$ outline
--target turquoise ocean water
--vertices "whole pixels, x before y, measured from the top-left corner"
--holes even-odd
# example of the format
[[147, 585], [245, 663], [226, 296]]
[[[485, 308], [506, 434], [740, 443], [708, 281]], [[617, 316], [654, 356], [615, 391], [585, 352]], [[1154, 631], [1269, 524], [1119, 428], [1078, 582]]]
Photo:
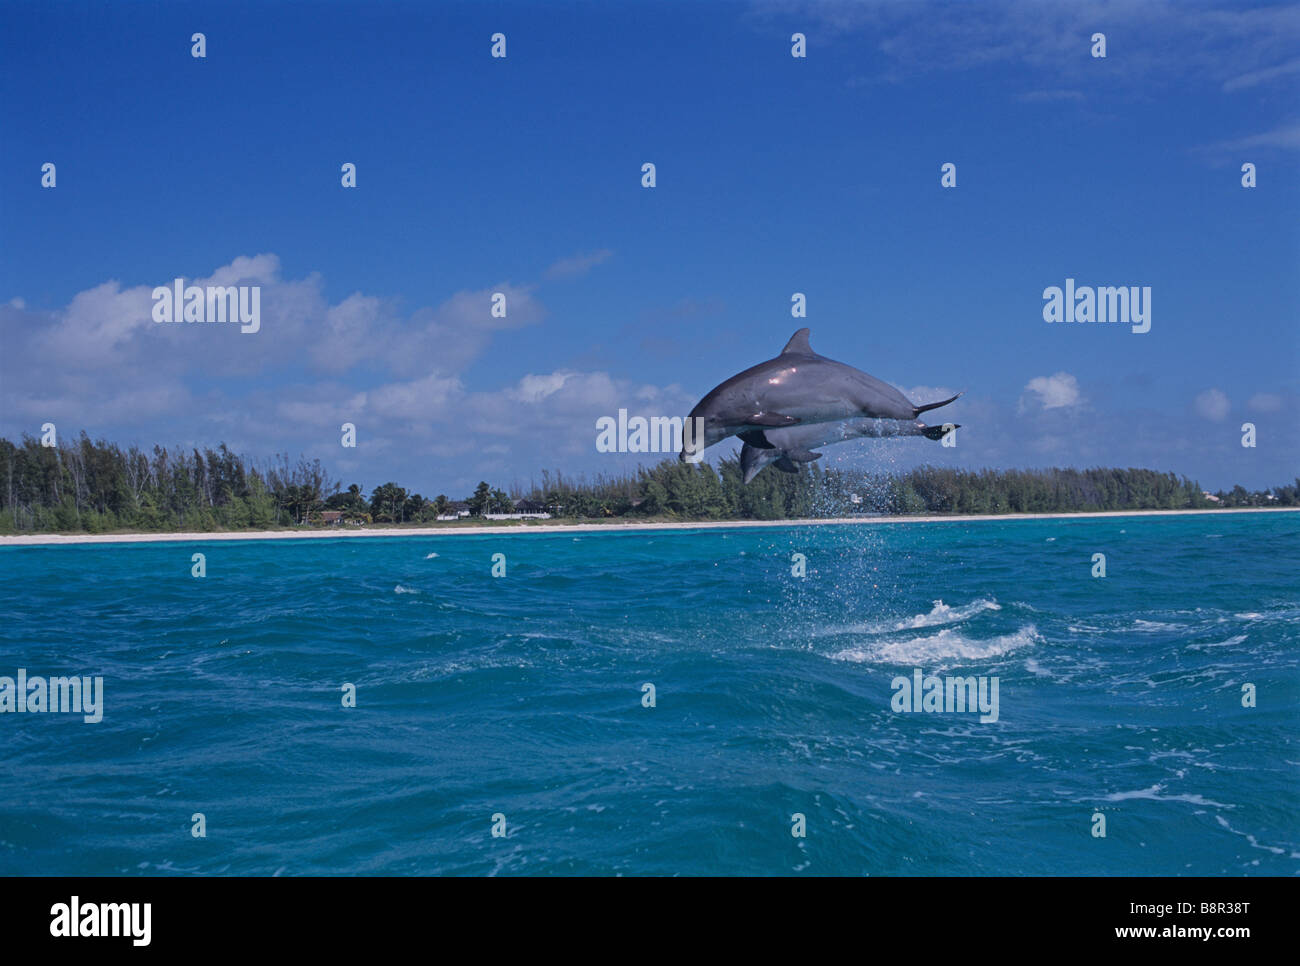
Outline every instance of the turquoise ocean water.
[[[93, 725], [72, 714], [0, 714], [0, 874], [872, 874], [1296, 875], [1300, 866], [1300, 513], [738, 529], [0, 548], [0, 674], [103, 676], [104, 720]], [[981, 723], [978, 713], [894, 712], [892, 682], [922, 673], [998, 678], [998, 721]], [[190, 577], [192, 553], [206, 554], [207, 577]], [[1105, 553], [1107, 577], [1092, 578], [1093, 554]], [[356, 685], [356, 708], [342, 707], [342, 686]], [[806, 555], [806, 577], [791, 576], [794, 553]], [[496, 553], [505, 554], [506, 577], [490, 576]], [[1243, 684], [1255, 685], [1256, 707], [1243, 707]], [[192, 835], [193, 814], [203, 813], [207, 837]], [[807, 835], [791, 835], [799, 813]]]

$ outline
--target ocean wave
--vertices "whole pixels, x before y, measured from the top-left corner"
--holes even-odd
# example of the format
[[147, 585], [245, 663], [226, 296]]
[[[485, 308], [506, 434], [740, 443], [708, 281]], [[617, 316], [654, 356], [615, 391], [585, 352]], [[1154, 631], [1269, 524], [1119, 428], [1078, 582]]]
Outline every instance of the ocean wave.
[[987, 660], [1036, 643], [1041, 639], [1035, 626], [1028, 624], [1009, 634], [980, 639], [967, 636], [952, 628], [945, 628], [930, 636], [877, 641], [863, 647], [848, 648], [829, 655], [830, 659], [861, 663], [913, 665], [921, 666], [930, 663], [952, 660]]
[[418, 590], [419, 589], [407, 587], [399, 583], [394, 588], [393, 592], [396, 594], [418, 594], [422, 592]]

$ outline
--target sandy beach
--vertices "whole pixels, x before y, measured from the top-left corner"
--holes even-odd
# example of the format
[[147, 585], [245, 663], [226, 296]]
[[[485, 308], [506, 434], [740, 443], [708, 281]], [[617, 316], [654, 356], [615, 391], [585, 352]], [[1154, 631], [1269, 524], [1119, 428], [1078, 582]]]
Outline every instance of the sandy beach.
[[423, 537], [494, 534], [660, 531], [773, 527], [899, 524], [1059, 519], [1063, 520], [1134, 517], [1170, 517], [1187, 515], [1300, 512], [1300, 507], [1216, 509], [1111, 511], [1086, 513], [864, 516], [847, 518], [758, 521], [624, 522], [568, 524], [528, 523], [504, 523], [489, 526], [397, 527], [343, 527], [269, 531], [86, 534], [41, 534], [0, 536], [0, 547], [46, 545], [176, 542], [209, 542], [239, 540], [343, 539], [389, 537]]

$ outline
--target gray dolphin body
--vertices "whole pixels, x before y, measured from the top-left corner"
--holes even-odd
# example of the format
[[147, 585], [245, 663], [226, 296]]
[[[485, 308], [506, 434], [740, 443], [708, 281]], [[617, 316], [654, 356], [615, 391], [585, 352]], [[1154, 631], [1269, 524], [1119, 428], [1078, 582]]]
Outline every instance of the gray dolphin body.
[[[811, 451], [816, 447], [829, 445], [855, 438], [880, 438], [910, 436], [922, 436], [934, 440], [942, 439], [946, 426], [930, 426], [918, 421], [859, 417], [838, 422], [809, 424], [769, 430], [765, 434], [773, 449], [763, 449], [746, 443], [742, 448], [740, 458], [744, 484], [748, 483], [768, 465], [775, 464], [777, 469], [790, 473], [798, 472], [798, 463], [808, 463], [820, 458], [823, 454]], [[958, 424], [947, 424], [956, 429]]]
[[750, 445], [765, 449], [775, 448], [764, 434], [770, 430], [798, 425], [832, 422], [860, 417], [912, 421], [921, 413], [953, 402], [957, 397], [916, 407], [897, 389], [853, 367], [820, 356], [810, 348], [808, 327], [796, 332], [778, 356], [735, 375], [709, 392], [691, 411], [690, 419], [703, 419], [703, 439], [684, 444], [681, 460], [734, 434]]

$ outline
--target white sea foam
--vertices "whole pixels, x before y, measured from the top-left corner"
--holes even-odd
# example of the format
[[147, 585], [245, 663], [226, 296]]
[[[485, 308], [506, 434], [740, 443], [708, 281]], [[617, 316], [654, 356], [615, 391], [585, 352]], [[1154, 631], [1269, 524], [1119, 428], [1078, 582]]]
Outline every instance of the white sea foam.
[[957, 660], [987, 660], [1033, 644], [1041, 639], [1034, 625], [1028, 624], [1009, 634], [980, 639], [967, 636], [952, 628], [943, 628], [933, 635], [880, 640], [864, 646], [849, 648], [830, 654], [830, 659], [861, 663], [909, 665], [923, 666], [937, 662]]
[[1190, 649], [1197, 650], [1201, 650], [1213, 648], [1235, 646], [1244, 642], [1248, 639], [1246, 634], [1235, 635], [1221, 642], [1190, 645]]
[[1149, 621], [1141, 619], [1135, 619], [1133, 626], [1135, 630], [1143, 632], [1156, 632], [1170, 630], [1178, 630], [1185, 629], [1186, 625], [1159, 621]]
[[[1231, 826], [1224, 816], [1214, 816], [1221, 826], [1232, 833], [1246, 838], [1250, 845], [1255, 848], [1271, 852], [1276, 855], [1282, 855], [1286, 854], [1286, 849], [1280, 847], [1261, 844], [1254, 835], [1239, 831]], [[1295, 853], [1292, 853], [1291, 857], [1297, 857]]]
[[429, 559], [433, 559], [439, 557], [439, 554], [435, 552], [431, 552], [426, 555], [424, 559], [428, 560]]
[[929, 612], [904, 618], [893, 618], [881, 621], [865, 622], [844, 626], [834, 626], [822, 628], [815, 632], [815, 636], [871, 635], [952, 624], [968, 619], [986, 611], [999, 611], [1002, 607], [994, 600], [981, 598], [962, 606], [951, 607], [940, 600], [935, 600]]
[[929, 613], [915, 616], [895, 625], [894, 629], [898, 630], [945, 625], [968, 619], [983, 611], [1000, 610], [1001, 606], [995, 600], [985, 599], [978, 599], [964, 606], [950, 607], [941, 600], [935, 600]]
[[1072, 633], [1080, 633], [1095, 634], [1106, 633], [1106, 629], [1084, 624], [1069, 624], [1066, 629]]
[[394, 593], [399, 594], [419, 594], [420, 592], [418, 589], [406, 587], [400, 583], [394, 587]]
[[1052, 673], [1044, 668], [1033, 658], [1027, 658], [1025, 664], [1025, 669], [1036, 676], [1053, 677]]
[[1145, 799], [1159, 801], [1177, 801], [1222, 808], [1233, 808], [1233, 805], [1206, 799], [1199, 794], [1178, 794], [1166, 795], [1160, 794], [1166, 787], [1162, 784], [1157, 783], [1149, 788], [1125, 792], [1117, 792], [1103, 797], [1105, 801], [1121, 801], [1133, 799]]

